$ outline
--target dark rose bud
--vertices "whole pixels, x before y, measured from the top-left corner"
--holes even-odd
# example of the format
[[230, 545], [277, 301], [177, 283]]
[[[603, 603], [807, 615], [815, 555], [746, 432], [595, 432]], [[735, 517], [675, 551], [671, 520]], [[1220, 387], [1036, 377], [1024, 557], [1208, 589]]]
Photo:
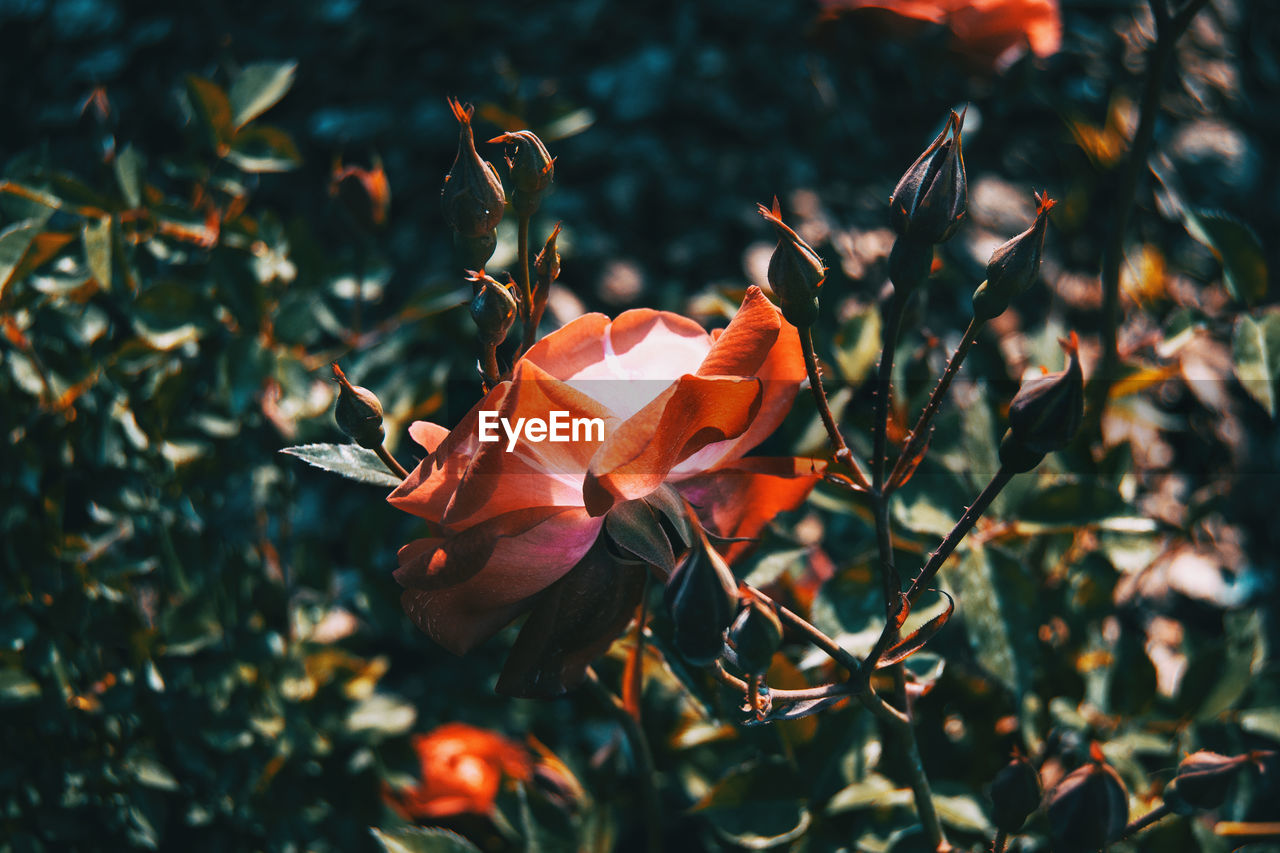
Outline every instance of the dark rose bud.
[[818, 318], [818, 291], [825, 279], [827, 268], [818, 254], [792, 229], [781, 220], [779, 201], [775, 197], [772, 210], [758, 204], [759, 213], [775, 228], [779, 241], [770, 259], [767, 274], [768, 281], [778, 299], [780, 309], [785, 319], [798, 328], [810, 327]]
[[1057, 203], [1046, 195], [1036, 194], [1037, 206], [1036, 219], [1031, 227], [994, 250], [987, 267], [986, 279], [973, 294], [974, 316], [981, 321], [989, 320], [1004, 312], [1015, 297], [1033, 285], [1038, 277], [1049, 212]]
[[1253, 759], [1251, 755], [1227, 756], [1209, 751], [1202, 750], [1190, 754], [1180, 763], [1175, 777], [1165, 791], [1165, 800], [1175, 812], [1182, 814], [1217, 808], [1226, 800], [1229, 788], [1240, 772], [1249, 766]]
[[1078, 430], [1083, 416], [1083, 378], [1078, 355], [1078, 339], [1073, 331], [1069, 339], [1059, 341], [1068, 355], [1068, 367], [1063, 371], [1033, 379], [1023, 384], [1011, 403], [1009, 415], [1009, 429], [1000, 445], [1000, 457], [1002, 464], [1018, 472], [1030, 470], [1048, 453], [1060, 450], [1068, 444]]
[[767, 670], [782, 641], [782, 625], [774, 609], [753, 598], [748, 598], [729, 630], [728, 639], [737, 659], [738, 664], [744, 672], [753, 675], [763, 675]]
[[331, 365], [334, 376], [340, 387], [335, 412], [335, 420], [342, 432], [358, 445], [370, 449], [376, 449], [382, 446], [385, 436], [383, 425], [383, 409], [377, 397], [368, 389], [350, 384], [337, 362]]
[[545, 243], [543, 248], [535, 258], [533, 264], [537, 280], [549, 284], [558, 278], [560, 271], [560, 256], [557, 250], [557, 239], [562, 226], [558, 222]]
[[351, 166], [343, 167], [340, 161], [335, 162], [330, 184], [330, 195], [336, 197], [351, 216], [360, 226], [366, 229], [385, 225], [391, 198], [388, 180], [380, 159], [375, 157], [372, 169]]
[[451, 228], [464, 237], [482, 237], [495, 229], [502, 218], [506, 199], [500, 179], [492, 164], [481, 159], [475, 147], [471, 121], [473, 109], [470, 105], [465, 106], [450, 98], [449, 104], [460, 125], [458, 149], [454, 163], [445, 179], [442, 195], [444, 216]]
[[993, 819], [997, 828], [1008, 833], [1016, 833], [1026, 820], [1040, 805], [1042, 792], [1039, 776], [1032, 764], [1025, 756], [1016, 753], [1011, 761], [998, 772], [991, 784], [989, 792], [993, 805]]
[[478, 328], [481, 341], [490, 346], [497, 346], [504, 341], [518, 314], [518, 303], [508, 288], [482, 272], [472, 272], [468, 280], [479, 284], [480, 288], [470, 303], [470, 310]]
[[459, 232], [454, 232], [455, 257], [458, 264], [465, 270], [482, 270], [495, 251], [497, 243], [496, 229], [477, 236], [466, 236]]
[[722, 558], [709, 547], [696, 547], [668, 579], [664, 593], [664, 601], [674, 621], [674, 646], [686, 660], [696, 665], [709, 665], [720, 657], [723, 646], [723, 636], [733, 619], [737, 609], [738, 597], [736, 580]]
[[963, 161], [961, 131], [964, 117], [952, 110], [944, 129], [903, 175], [891, 196], [891, 222], [898, 234], [919, 242], [934, 244], [943, 242], [953, 234], [965, 213], [967, 204], [967, 180]]
[[1092, 761], [1067, 775], [1049, 795], [1046, 811], [1056, 850], [1060, 853], [1072, 853], [1076, 851], [1095, 851], [1117, 840], [1127, 826], [1129, 806], [1127, 790], [1115, 770], [1106, 764], [1101, 752], [1095, 744], [1092, 751]]
[[492, 143], [506, 142], [515, 146], [515, 155], [506, 157], [513, 186], [511, 197], [513, 209], [521, 216], [531, 215], [538, 208], [542, 195], [552, 182], [554, 175], [554, 161], [539, 138], [532, 131], [523, 130], [504, 134], [488, 141]]

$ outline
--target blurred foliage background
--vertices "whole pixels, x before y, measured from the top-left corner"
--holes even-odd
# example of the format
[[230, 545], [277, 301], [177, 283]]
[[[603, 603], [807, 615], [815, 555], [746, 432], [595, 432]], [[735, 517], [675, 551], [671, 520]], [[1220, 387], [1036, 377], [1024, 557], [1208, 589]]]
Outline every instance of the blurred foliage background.
[[[589, 694], [538, 704], [493, 695], [504, 639], [455, 660], [403, 618], [391, 569], [415, 522], [384, 504], [385, 489], [339, 480], [277, 453], [284, 445], [333, 440], [331, 359], [383, 399], [393, 448], [409, 461], [403, 427], [421, 417], [448, 423], [476, 400], [474, 339], [437, 198], [457, 140], [447, 94], [476, 103], [479, 132], [533, 128], [557, 156], [556, 185], [534, 222], [535, 242], [562, 220], [563, 271], [552, 314], [660, 306], [721, 323], [748, 283], [761, 282], [772, 244], [754, 209], [775, 194], [830, 265], [819, 345], [848, 424], [864, 427], [879, 333], [874, 310], [891, 241], [884, 201], [950, 107], [966, 104], [970, 221], [948, 245], [901, 344], [900, 422], [918, 408], [969, 317], [969, 298], [992, 248], [1031, 222], [1033, 187], [1062, 200], [1049, 233], [1042, 283], [979, 341], [927, 462], [897, 503], [903, 561], [918, 562], [990, 475], [1004, 407], [1024, 369], [1061, 364], [1054, 339], [1073, 327], [1096, 358], [1100, 297], [1098, 270], [1152, 26], [1146, 7], [1121, 1], [1064, 2], [1061, 50], [998, 67], [959, 50], [945, 26], [907, 27], [863, 10], [824, 17], [809, 3], [418, 3], [364, 0], [178, 5], [140, 0], [0, 0], [6, 112], [0, 127], [0, 484], [0, 752], [0, 845], [5, 849], [463, 849], [459, 840], [403, 832], [415, 818], [456, 828], [484, 850], [639, 849], [643, 840], [631, 759], [608, 708]], [[1266, 273], [1277, 265], [1277, 176], [1280, 20], [1262, 3], [1214, 0], [1177, 47], [1138, 204], [1124, 264], [1123, 375], [1097, 439], [1017, 482], [941, 578], [958, 599], [957, 618], [913, 665], [930, 691], [917, 702], [921, 748], [955, 842], [979, 850], [991, 827], [982, 791], [1015, 744], [1036, 751], [1055, 730], [1046, 775], [1072, 769], [1096, 739], [1127, 782], [1135, 812], [1152, 807], [1182, 753], [1201, 746], [1231, 753], [1280, 744], [1274, 508], [1280, 321]], [[742, 729], [732, 697], [652, 651], [644, 719], [663, 778], [666, 849], [882, 849], [910, 843], [911, 808], [893, 749], [859, 709], [764, 728]], [[743, 569], [853, 647], [878, 631], [873, 536], [864, 511], [822, 490], [807, 509], [779, 523]], [[429, 818], [386, 793], [420, 786], [421, 734], [452, 720], [504, 733], [525, 761], [488, 763], [498, 798]], [[1141, 850], [1231, 850], [1218, 822], [1276, 819], [1274, 774], [1241, 783], [1216, 815], [1164, 822], [1132, 845]], [[811, 405], [803, 400], [772, 447], [823, 452]], [[797, 644], [778, 657], [771, 682], [790, 687], [824, 667]], [[391, 189], [385, 222], [361, 182], [381, 173]], [[514, 225], [508, 216], [491, 270], [512, 262]], [[628, 637], [600, 668], [616, 684]], [[1034, 822], [1021, 850], [1047, 849]]]

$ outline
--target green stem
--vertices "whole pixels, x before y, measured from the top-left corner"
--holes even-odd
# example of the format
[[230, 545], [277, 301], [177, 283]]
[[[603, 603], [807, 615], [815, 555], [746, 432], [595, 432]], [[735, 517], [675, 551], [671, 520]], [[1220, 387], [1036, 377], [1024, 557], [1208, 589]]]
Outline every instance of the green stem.
[[624, 705], [601, 681], [593, 668], [588, 667], [586, 671], [586, 683], [601, 702], [611, 714], [622, 729], [629, 743], [636, 767], [642, 804], [648, 836], [648, 853], [661, 853], [663, 832], [661, 805], [656, 786], [656, 770], [646, 736], [635, 719], [627, 710]]
[[895, 283], [895, 292], [886, 310], [881, 358], [877, 374], [873, 423], [872, 484], [871, 494], [881, 572], [887, 627], [896, 625], [895, 618], [901, 607], [901, 583], [895, 564], [890, 523], [888, 513], [888, 498], [884, 488], [887, 451], [887, 432], [890, 407], [892, 368], [906, 300], [909, 289], [899, 287]]
[[953, 379], [986, 321], [975, 318], [970, 321], [960, 343], [948, 362], [924, 409], [912, 430], [905, 445], [900, 454], [888, 479], [887, 488], [891, 491], [899, 485], [906, 474], [906, 467], [927, 439], [931, 423], [937, 413]]
[[1013, 479], [1014, 473], [1002, 465], [991, 480], [932, 554], [907, 591], [907, 600], [913, 603], [922, 591], [924, 586], [932, 580], [943, 564], [1000, 492]]
[[391, 454], [385, 446], [379, 445], [374, 451], [387, 468], [396, 476], [403, 480], [408, 478], [409, 473]]
[[823, 386], [817, 361], [811, 326], [807, 326], [800, 330], [800, 339], [811, 391], [820, 417], [835, 451], [835, 460], [849, 465], [853, 472], [855, 481], [859, 487], [865, 489], [870, 487], [865, 474], [849, 448], [833, 415]]
[[1170, 809], [1167, 805], [1163, 803], [1151, 811], [1127, 825], [1118, 840], [1127, 838], [1140, 832], [1161, 819], [1172, 813]]

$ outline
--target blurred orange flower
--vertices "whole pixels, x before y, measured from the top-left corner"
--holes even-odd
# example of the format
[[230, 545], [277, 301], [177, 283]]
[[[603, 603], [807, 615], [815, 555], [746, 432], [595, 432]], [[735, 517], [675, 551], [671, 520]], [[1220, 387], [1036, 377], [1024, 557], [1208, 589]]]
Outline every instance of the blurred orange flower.
[[414, 736], [412, 745], [419, 758], [421, 779], [417, 787], [385, 790], [384, 798], [391, 807], [407, 820], [437, 820], [463, 814], [490, 814], [503, 780], [529, 781], [532, 773], [532, 758], [524, 747], [497, 733], [462, 723], [448, 723], [428, 733]]
[[819, 0], [825, 18], [832, 18], [851, 11], [867, 9], [881, 10], [895, 18], [941, 25], [950, 31], [953, 48], [973, 62], [994, 69], [1006, 68], [1029, 50], [1039, 57], [1051, 56], [1061, 48], [1062, 26], [1058, 0]]
[[[793, 458], [741, 458], [781, 424], [806, 373], [797, 332], [758, 288], [752, 287], [728, 328], [710, 334], [684, 316], [645, 309], [627, 311], [612, 321], [600, 314], [584, 315], [538, 342], [517, 365], [512, 379], [498, 384], [451, 430], [425, 422], [413, 423], [409, 434], [430, 453], [389, 497], [391, 504], [428, 520], [431, 535], [401, 548], [396, 578], [405, 589], [401, 603], [418, 626], [451, 652], [462, 654], [525, 612], [532, 611], [498, 682], [500, 692], [529, 696], [553, 696], [582, 681], [586, 667], [626, 627], [643, 588], [645, 569], [617, 559], [615, 546], [602, 535], [611, 512], [619, 511], [611, 524], [647, 525], [654, 537], [662, 534], [655, 501], [679, 508], [681, 496], [696, 508], [702, 525], [723, 538], [754, 538], [777, 513], [800, 504], [821, 475], [821, 463]], [[603, 421], [603, 431], [587, 430], [574, 441], [480, 441], [481, 412], [493, 412], [513, 425], [522, 418], [548, 420], [552, 412]], [[731, 559], [748, 546], [738, 541], [726, 552]]]

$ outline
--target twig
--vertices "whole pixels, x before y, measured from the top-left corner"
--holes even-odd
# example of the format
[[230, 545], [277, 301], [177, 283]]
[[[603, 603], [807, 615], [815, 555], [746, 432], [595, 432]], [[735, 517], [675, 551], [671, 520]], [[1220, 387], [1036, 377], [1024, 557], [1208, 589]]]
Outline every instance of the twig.
[[1141, 817], [1129, 823], [1123, 831], [1118, 840], [1122, 840], [1140, 832], [1166, 816], [1172, 813], [1168, 805], [1163, 803]]
[[530, 279], [529, 260], [529, 238], [530, 214], [521, 214], [518, 218], [518, 259], [517, 266], [518, 284], [521, 290], [521, 312], [523, 316], [523, 337], [516, 358], [533, 345], [536, 332], [535, 315], [539, 313], [535, 308], [533, 292]]
[[386, 448], [385, 445], [380, 445], [374, 451], [387, 468], [396, 476], [403, 480], [408, 479], [409, 473], [392, 455]]
[[891, 530], [888, 517], [888, 502], [884, 487], [887, 450], [887, 434], [893, 362], [908, 290], [895, 285], [895, 292], [887, 308], [882, 339], [882, 351], [877, 376], [875, 394], [875, 410], [873, 419], [872, 486], [871, 492], [879, 555], [887, 625], [895, 625], [895, 617], [901, 607], [901, 583], [894, 561]]
[[593, 668], [588, 667], [586, 671], [586, 683], [618, 723], [628, 740], [635, 762], [648, 837], [648, 853], [661, 853], [663, 829], [661, 806], [656, 786], [656, 770], [646, 736], [636, 721], [623, 704], [601, 681]]
[[1008, 833], [1003, 830], [998, 830], [995, 836], [992, 847], [992, 853], [1005, 853], [1008, 840]]
[[936, 415], [954, 377], [986, 321], [974, 318], [970, 322], [957, 348], [952, 355], [920, 416], [912, 430], [887, 480], [887, 486], [891, 492], [895, 484], [899, 484], [905, 473], [905, 468], [927, 438], [932, 420]]
[[753, 587], [744, 584], [751, 594], [758, 598], [763, 603], [774, 608], [782, 620], [801, 633], [813, 644], [842, 666], [855, 675], [860, 671], [861, 665], [857, 658], [842, 647], [818, 628], [791, 610], [773, 601], [768, 595]]
[[835, 450], [836, 461], [845, 463], [852, 469], [856, 485], [864, 490], [870, 488], [865, 474], [849, 448], [833, 415], [823, 386], [817, 361], [811, 327], [807, 326], [800, 330], [800, 338], [811, 392], [821, 419]]

